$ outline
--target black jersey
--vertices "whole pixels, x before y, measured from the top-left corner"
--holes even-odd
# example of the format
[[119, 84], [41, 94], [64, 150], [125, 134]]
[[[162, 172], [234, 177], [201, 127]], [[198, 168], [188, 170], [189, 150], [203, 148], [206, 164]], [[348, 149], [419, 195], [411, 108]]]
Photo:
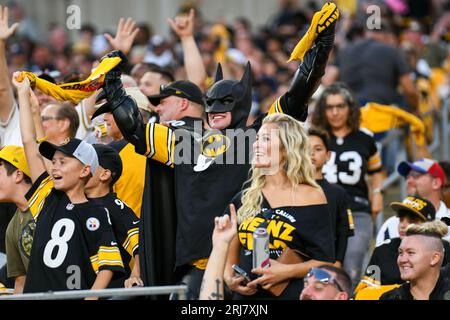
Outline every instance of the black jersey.
[[358, 130], [349, 134], [343, 138], [338, 138], [331, 134], [330, 137], [330, 144], [331, 158], [323, 168], [324, 178], [329, 182], [333, 184], [337, 183], [345, 189], [350, 197], [350, 209], [355, 212], [358, 211], [371, 212], [370, 204], [368, 194], [368, 188], [365, 179], [365, 174], [373, 174], [382, 170], [381, 159], [377, 150], [374, 138], [368, 133]]
[[344, 261], [347, 245], [347, 238], [354, 235], [354, 228], [352, 221], [351, 211], [348, 204], [349, 202], [348, 196], [345, 190], [340, 186], [335, 184], [331, 184], [324, 179], [316, 180], [316, 181], [322, 188], [327, 199], [328, 207], [331, 215], [332, 229], [335, 233], [335, 244], [336, 260], [342, 262]]
[[[280, 256], [284, 249], [288, 247], [302, 253], [306, 257], [317, 260], [328, 262], [335, 262], [335, 257], [334, 242], [331, 219], [328, 209], [327, 204], [300, 206], [288, 206], [276, 208], [272, 208], [264, 197], [262, 205], [261, 212], [254, 217], [247, 219], [239, 224], [238, 231], [238, 236], [240, 244], [240, 260], [239, 265], [251, 275], [252, 265], [253, 239], [253, 231], [263, 223], [267, 223], [267, 231], [269, 234], [269, 247], [271, 259], [276, 259]], [[284, 292], [280, 295], [279, 299], [297, 299], [303, 287], [303, 282], [299, 279], [293, 279]], [[264, 290], [259, 290], [257, 294], [248, 298], [252, 299], [274, 297]], [[242, 204], [241, 201], [241, 192], [233, 198], [232, 202], [238, 210]], [[242, 299], [246, 298], [238, 294], [235, 298]], [[229, 208], [224, 212], [229, 213]]]
[[[450, 290], [450, 280], [442, 271], [435, 286], [429, 296], [429, 300], [448, 300], [448, 293]], [[406, 282], [399, 287], [385, 293], [381, 295], [380, 300], [415, 300], [414, 296], [411, 294], [410, 287], [410, 283]]]
[[53, 188], [53, 181], [45, 171], [36, 181], [26, 195], [31, 213], [36, 220], [36, 228], [31, 251], [24, 292], [34, 292], [57, 291], [73, 289], [90, 289], [95, 281], [97, 271], [108, 270], [119, 273], [123, 273], [123, 264], [117, 242], [114, 236], [109, 215], [105, 207], [90, 201], [79, 204], [72, 204], [66, 194]]
[[129, 276], [131, 270], [129, 265], [132, 257], [138, 253], [139, 225], [139, 219], [130, 207], [118, 198], [115, 193], [110, 193], [105, 196], [93, 199], [91, 200], [94, 202], [98, 202], [106, 208], [111, 219], [114, 235], [118, 242], [119, 247], [124, 264], [126, 276]]

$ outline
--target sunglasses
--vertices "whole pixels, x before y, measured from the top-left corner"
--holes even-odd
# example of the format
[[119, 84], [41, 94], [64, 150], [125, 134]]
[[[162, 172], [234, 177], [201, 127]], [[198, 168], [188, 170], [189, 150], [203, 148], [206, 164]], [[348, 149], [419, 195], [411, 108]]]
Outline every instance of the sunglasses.
[[314, 276], [316, 280], [317, 281], [323, 284], [330, 284], [335, 285], [340, 292], [345, 292], [334, 276], [333, 276], [328, 272], [322, 269], [318, 268], [311, 268], [310, 270], [304, 279], [306, 282], [310, 277]]

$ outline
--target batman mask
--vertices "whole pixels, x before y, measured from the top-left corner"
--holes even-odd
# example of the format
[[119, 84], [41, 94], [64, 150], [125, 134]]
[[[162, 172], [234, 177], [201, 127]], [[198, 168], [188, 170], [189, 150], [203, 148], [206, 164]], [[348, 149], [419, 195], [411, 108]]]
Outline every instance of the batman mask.
[[248, 119], [252, 101], [252, 77], [250, 63], [247, 63], [244, 73], [240, 81], [234, 80], [223, 80], [223, 77], [221, 65], [219, 64], [216, 74], [215, 83], [210, 87], [206, 93], [206, 113], [220, 113], [231, 112], [231, 123], [227, 128], [242, 128], [246, 127], [247, 117]]

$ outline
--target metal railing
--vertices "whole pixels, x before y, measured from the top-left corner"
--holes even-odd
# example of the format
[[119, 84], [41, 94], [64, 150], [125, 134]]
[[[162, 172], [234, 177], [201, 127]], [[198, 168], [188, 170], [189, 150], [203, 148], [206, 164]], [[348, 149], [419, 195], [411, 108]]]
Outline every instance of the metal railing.
[[75, 290], [51, 292], [34, 293], [11, 295], [6, 295], [0, 296], [0, 300], [56, 300], [81, 299], [89, 297], [97, 297], [101, 298], [141, 296], [156, 295], [167, 295], [173, 293], [178, 293], [179, 300], [186, 300], [187, 285], [180, 285], [178, 286], [161, 286], [147, 287], [131, 288], [127, 289], [123, 288], [113, 289], [89, 290]]

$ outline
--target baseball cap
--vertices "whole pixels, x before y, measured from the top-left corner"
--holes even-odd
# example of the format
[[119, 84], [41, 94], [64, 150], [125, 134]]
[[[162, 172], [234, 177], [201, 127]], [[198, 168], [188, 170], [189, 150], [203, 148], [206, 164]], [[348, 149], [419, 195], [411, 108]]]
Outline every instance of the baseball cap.
[[186, 80], [179, 80], [171, 83], [167, 85], [161, 85], [160, 90], [160, 94], [148, 96], [149, 101], [155, 106], [159, 105], [161, 99], [172, 95], [187, 99], [193, 102], [203, 105], [203, 94], [201, 90], [198, 86], [191, 82]]
[[142, 93], [138, 87], [126, 87], [125, 90], [126, 94], [130, 96], [135, 100], [137, 105], [139, 109], [142, 109], [149, 112], [152, 112], [149, 105], [150, 103], [146, 95]]
[[25, 155], [24, 148], [19, 146], [12, 145], [8, 145], [3, 147], [0, 151], [0, 159], [2, 159], [6, 161], [18, 169], [22, 171], [30, 178], [30, 174], [29, 169]]
[[426, 173], [434, 177], [441, 179], [442, 184], [446, 183], [445, 182], [445, 174], [441, 166], [435, 161], [431, 159], [426, 158], [422, 158], [414, 162], [410, 162], [404, 161], [399, 164], [397, 168], [398, 173], [406, 178], [411, 170], [426, 174]]
[[56, 145], [46, 141], [42, 142], [39, 147], [39, 151], [41, 155], [50, 160], [52, 159], [56, 151], [59, 151], [67, 155], [74, 157], [78, 160], [85, 165], [90, 165], [91, 169], [91, 173], [94, 174], [99, 164], [97, 154], [93, 146], [87, 142], [74, 138], [60, 145]]
[[398, 213], [402, 211], [406, 211], [413, 214], [417, 216], [424, 221], [430, 221], [435, 219], [436, 211], [434, 205], [428, 200], [423, 198], [416, 195], [409, 195], [401, 202], [392, 202], [390, 205], [391, 208]]
[[99, 160], [99, 165], [105, 169], [111, 170], [112, 182], [115, 183], [119, 179], [122, 173], [122, 161], [118, 153], [115, 149], [110, 146], [102, 144], [93, 144], [96, 153]]

